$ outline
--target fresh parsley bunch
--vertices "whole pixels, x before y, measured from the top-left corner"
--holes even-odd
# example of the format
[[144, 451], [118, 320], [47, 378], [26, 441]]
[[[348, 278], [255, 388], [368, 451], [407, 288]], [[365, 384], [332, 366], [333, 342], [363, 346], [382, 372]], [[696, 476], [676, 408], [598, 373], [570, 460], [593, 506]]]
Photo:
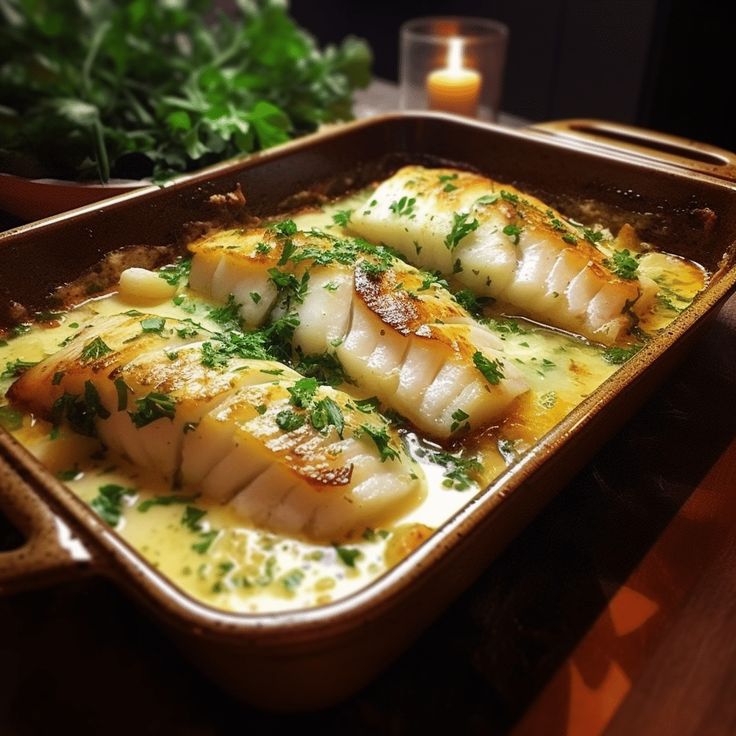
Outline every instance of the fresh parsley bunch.
[[213, 10], [213, 0], [0, 0], [0, 170], [27, 176], [52, 176], [71, 179], [166, 177], [240, 154], [266, 148], [317, 128], [321, 123], [351, 118], [352, 89], [366, 85], [370, 78], [371, 53], [364, 41], [348, 37], [340, 47], [320, 51], [313, 39], [294, 23], [283, 4], [275, 0], [238, 0], [232, 17]]

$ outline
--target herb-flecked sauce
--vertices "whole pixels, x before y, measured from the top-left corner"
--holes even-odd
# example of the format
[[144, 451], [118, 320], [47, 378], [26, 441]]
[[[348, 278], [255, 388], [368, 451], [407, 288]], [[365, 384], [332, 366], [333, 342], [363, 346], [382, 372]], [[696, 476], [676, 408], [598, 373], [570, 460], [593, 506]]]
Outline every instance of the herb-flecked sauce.
[[[214, 607], [237, 612], [263, 612], [323, 605], [367, 585], [415, 548], [503, 470], [517, 459], [601, 384], [634, 352], [629, 348], [607, 349], [504, 313], [502, 306], [494, 305], [484, 311], [490, 327], [503, 340], [505, 349], [531, 386], [501, 423], [467, 439], [462, 447], [444, 448], [471, 461], [463, 465], [454, 463], [443, 449], [408, 431], [404, 437], [412, 454], [424, 465], [429, 489], [422, 502], [383, 528], [365, 530], [360, 537], [327, 546], [254, 529], [229, 509], [183, 493], [175, 494], [160, 479], [105, 451], [95, 439], [79, 436], [65, 426], [55, 430], [47, 421], [21, 414], [0, 399], [0, 422], [82, 500], [88, 503], [157, 569], [194, 597]], [[182, 285], [175, 299], [156, 304], [125, 301], [115, 292], [95, 298], [49, 322], [18, 330], [0, 345], [0, 367], [5, 366], [0, 385], [3, 395], [25, 363], [34, 363], [55, 352], [63, 341], [100, 316], [138, 308], [160, 316], [194, 319], [209, 329], [219, 329], [207, 316], [211, 305]], [[639, 256], [639, 271], [654, 279], [661, 289], [655, 306], [638, 327], [651, 335], [668, 324], [704, 286], [706, 274], [697, 264], [660, 252], [646, 251]], [[362, 200], [362, 193], [324, 207], [292, 215], [301, 229], [320, 228], [334, 234], [345, 234], [340, 214]]]

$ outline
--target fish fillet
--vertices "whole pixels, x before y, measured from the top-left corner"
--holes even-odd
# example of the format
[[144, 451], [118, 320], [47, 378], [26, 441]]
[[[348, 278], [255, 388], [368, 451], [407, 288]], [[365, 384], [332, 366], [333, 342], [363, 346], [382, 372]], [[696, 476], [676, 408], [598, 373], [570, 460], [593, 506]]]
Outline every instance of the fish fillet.
[[[216, 367], [203, 366], [203, 346], [218, 339], [209, 333], [192, 335], [191, 323], [157, 317], [114, 315], [85, 328], [61, 350], [27, 371], [11, 386], [8, 395], [13, 404], [56, 422], [67, 421], [79, 432], [98, 435], [104, 444], [139, 466], [156, 470], [173, 485], [196, 490], [212, 501], [230, 505], [260, 528], [329, 541], [377, 524], [419, 500], [424, 491], [423, 472], [408, 456], [397, 434], [377, 411], [362, 411], [345, 392], [315, 384], [281, 363], [233, 356]], [[160, 329], [155, 332], [142, 331], [146, 322]]]
[[541, 201], [509, 186], [478, 175], [449, 168], [429, 169], [419, 166], [407, 166], [379, 185], [363, 206], [357, 207], [350, 218], [350, 230], [363, 237], [390, 245], [416, 265], [453, 277], [480, 297], [491, 297], [534, 319], [584, 336], [608, 346], [626, 338], [642, 314], [648, 310], [657, 291], [652, 280], [636, 274], [636, 261], [628, 261], [629, 269], [620, 269], [603, 246], [601, 234], [574, 225]]
[[281, 233], [276, 229], [233, 230], [217, 231], [189, 244], [193, 257], [190, 287], [218, 301], [234, 300], [240, 307], [240, 318], [251, 329], [290, 315], [295, 319], [289, 345], [296, 355], [335, 356], [351, 380], [367, 395], [372, 394], [428, 435], [444, 440], [460, 431], [480, 428], [501, 419], [516, 396], [529, 388], [517, 369], [503, 356], [503, 343], [488, 329], [478, 324], [437, 278], [399, 260], [386, 249], [354, 238], [335, 238], [319, 231]]

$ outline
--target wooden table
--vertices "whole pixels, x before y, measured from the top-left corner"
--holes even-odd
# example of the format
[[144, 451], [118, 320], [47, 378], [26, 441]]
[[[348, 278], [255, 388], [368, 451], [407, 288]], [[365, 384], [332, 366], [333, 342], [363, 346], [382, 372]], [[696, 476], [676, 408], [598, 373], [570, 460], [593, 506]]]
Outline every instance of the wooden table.
[[[223, 734], [235, 731], [267, 733], [298, 729], [323, 734], [461, 733], [566, 736], [598, 734], [724, 734], [736, 732], [736, 447], [736, 298], [732, 298], [683, 364], [641, 410], [484, 574], [409, 651], [364, 691], [338, 707], [318, 714], [287, 716], [263, 714], [231, 700], [202, 678], [118, 590], [98, 579], [0, 600], [0, 733], [4, 736], [73, 732], [77, 734]], [[10, 543], [13, 532], [0, 526], [0, 542]]]

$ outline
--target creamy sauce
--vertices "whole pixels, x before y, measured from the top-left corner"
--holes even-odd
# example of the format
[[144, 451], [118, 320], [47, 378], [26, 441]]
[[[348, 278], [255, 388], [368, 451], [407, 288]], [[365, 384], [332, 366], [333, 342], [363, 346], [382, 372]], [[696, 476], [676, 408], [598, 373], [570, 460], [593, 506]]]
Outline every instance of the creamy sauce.
[[[67, 428], [54, 430], [49, 423], [0, 405], [0, 422], [76, 494], [99, 511], [104, 509], [105, 486], [118, 486], [122, 510], [115, 529], [154, 566], [192, 596], [218, 608], [239, 612], [256, 612], [309, 607], [330, 602], [365, 586], [410, 552], [471, 499], [474, 495], [533, 445], [618, 368], [602, 348], [521, 319], [506, 320], [498, 309], [489, 308], [490, 326], [504, 340], [505, 349], [531, 387], [502, 422], [465, 441], [464, 456], [477, 457], [483, 467], [468, 484], [447, 477], [447, 467], [431, 461], [439, 449], [412, 433], [405, 435], [411, 454], [425, 467], [429, 489], [421, 503], [382, 529], [367, 530], [362, 537], [331, 545], [320, 545], [254, 529], [227, 507], [215, 505], [182, 492], [171, 502], [150, 504], [145, 502], [175, 495], [161, 480], [106, 452], [96, 440], [77, 435]], [[36, 362], [55, 352], [63, 341], [100, 315], [114, 314], [135, 308], [163, 316], [193, 319], [209, 328], [218, 329], [207, 317], [209, 304], [182, 286], [176, 299], [157, 304], [125, 302], [115, 293], [96, 298], [46, 324], [36, 325], [0, 345], [0, 368], [18, 360]], [[651, 251], [640, 256], [640, 271], [656, 281], [661, 293], [652, 311], [638, 326], [650, 335], [668, 324], [704, 286], [706, 274], [699, 266], [672, 255]], [[301, 229], [320, 228], [339, 235], [342, 231], [331, 216], [363, 200], [362, 193], [321, 209], [292, 216]], [[2, 396], [15, 378], [9, 374], [0, 381]]]

